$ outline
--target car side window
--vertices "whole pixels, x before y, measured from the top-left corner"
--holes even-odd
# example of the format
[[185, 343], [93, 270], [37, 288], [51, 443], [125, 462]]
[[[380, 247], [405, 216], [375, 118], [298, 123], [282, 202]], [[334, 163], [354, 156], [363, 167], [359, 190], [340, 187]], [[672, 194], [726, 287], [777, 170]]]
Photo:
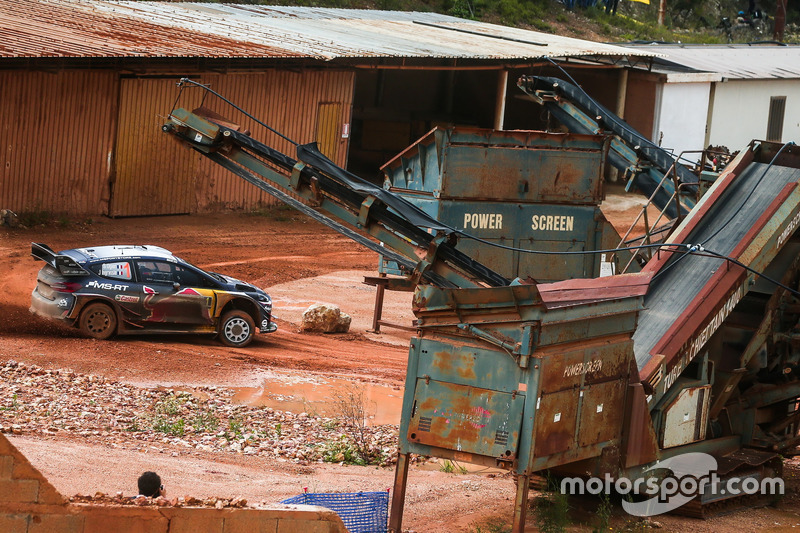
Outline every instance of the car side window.
[[130, 281], [132, 278], [132, 270], [129, 262], [107, 262], [99, 265], [93, 269], [97, 274], [103, 277], [113, 279]]
[[183, 267], [179, 265], [174, 265], [174, 278], [181, 286], [194, 287], [209, 287], [210, 285], [207, 279], [203, 277], [194, 271]]
[[140, 282], [147, 283], [171, 283], [175, 282], [172, 270], [172, 266], [170, 263], [158, 261], [137, 261], [137, 269]]

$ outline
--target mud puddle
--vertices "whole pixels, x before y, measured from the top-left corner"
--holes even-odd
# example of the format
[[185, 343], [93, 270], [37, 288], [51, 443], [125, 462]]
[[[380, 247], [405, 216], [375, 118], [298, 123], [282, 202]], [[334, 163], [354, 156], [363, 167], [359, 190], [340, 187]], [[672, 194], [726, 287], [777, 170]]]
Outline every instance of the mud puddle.
[[304, 412], [311, 416], [338, 418], [346, 416], [346, 413], [362, 412], [370, 425], [399, 424], [402, 405], [403, 389], [385, 385], [355, 382], [348, 380], [313, 376], [283, 375], [271, 374], [262, 379], [261, 385], [257, 387], [241, 387], [235, 388], [234, 402], [252, 406], [263, 406], [299, 414]]

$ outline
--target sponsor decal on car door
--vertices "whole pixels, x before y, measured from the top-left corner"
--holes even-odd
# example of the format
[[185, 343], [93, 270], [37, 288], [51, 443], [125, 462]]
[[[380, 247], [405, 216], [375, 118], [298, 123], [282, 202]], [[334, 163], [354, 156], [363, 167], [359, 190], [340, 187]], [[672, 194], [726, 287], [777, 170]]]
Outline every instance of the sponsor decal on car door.
[[143, 284], [142, 288], [143, 304], [145, 311], [145, 321], [167, 324], [196, 325], [212, 325], [212, 310], [214, 302], [214, 290], [181, 285], [183, 278], [187, 278], [190, 273], [179, 266], [167, 262], [149, 261], [140, 261], [138, 266]]

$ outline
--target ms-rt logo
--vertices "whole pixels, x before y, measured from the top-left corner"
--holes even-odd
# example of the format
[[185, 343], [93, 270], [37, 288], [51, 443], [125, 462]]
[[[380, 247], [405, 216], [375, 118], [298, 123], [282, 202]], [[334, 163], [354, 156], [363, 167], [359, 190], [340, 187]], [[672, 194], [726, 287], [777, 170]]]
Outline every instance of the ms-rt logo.
[[[784, 494], [784, 484], [783, 479], [757, 476], [720, 478], [716, 473], [718, 464], [713, 456], [703, 453], [688, 453], [668, 458], [653, 465], [633, 480], [623, 477], [614, 479], [607, 473], [604, 478], [594, 477], [586, 479], [580, 478], [563, 478], [560, 487], [561, 493], [570, 495], [591, 494], [595, 495], [616, 493], [623, 496], [622, 505], [624, 510], [631, 515], [642, 517], [653, 516], [673, 511], [700, 495], [704, 501], [714, 501], [733, 497], [758, 494], [762, 495], [779, 496]], [[636, 497], [639, 501], [630, 501], [626, 496]]]

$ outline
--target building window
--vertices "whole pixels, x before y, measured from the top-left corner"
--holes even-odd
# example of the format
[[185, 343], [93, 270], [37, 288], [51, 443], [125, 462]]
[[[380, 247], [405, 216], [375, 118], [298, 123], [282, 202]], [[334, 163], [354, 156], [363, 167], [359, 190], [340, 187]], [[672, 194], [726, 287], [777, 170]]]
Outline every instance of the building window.
[[771, 141], [776, 141], [780, 142], [782, 138], [782, 133], [784, 120], [786, 100], [786, 96], [774, 96], [770, 98], [770, 103], [768, 119], [766, 140]]

